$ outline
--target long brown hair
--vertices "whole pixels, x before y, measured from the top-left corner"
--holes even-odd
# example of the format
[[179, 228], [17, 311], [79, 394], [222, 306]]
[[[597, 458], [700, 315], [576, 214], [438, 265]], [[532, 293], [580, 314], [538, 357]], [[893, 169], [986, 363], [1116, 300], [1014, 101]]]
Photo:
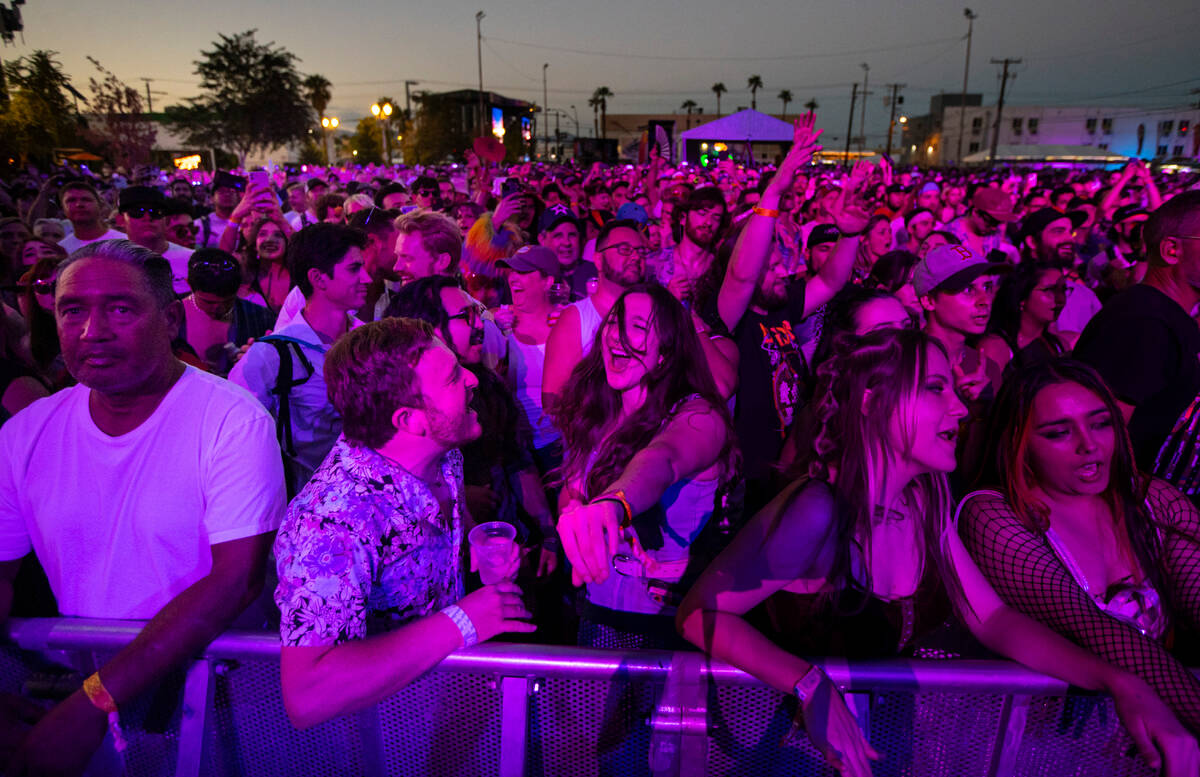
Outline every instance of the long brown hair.
[[[841, 590], [871, 594], [869, 565], [863, 563], [864, 580], [854, 578], [852, 563], [855, 548], [864, 560], [868, 559], [873, 516], [880, 509], [889, 476], [888, 460], [894, 455], [910, 455], [912, 435], [908, 410], [925, 380], [930, 349], [946, 350], [938, 340], [918, 330], [885, 329], [862, 336], [844, 335], [835, 341], [834, 354], [819, 367], [813, 408], [805, 434], [811, 443], [802, 447], [790, 474], [827, 482], [835, 497], [835, 559], [828, 579]], [[944, 473], [926, 473], [915, 478], [904, 488], [903, 499], [912, 514], [922, 519], [921, 576], [930, 558], [941, 568], [940, 537], [952, 505]], [[900, 418], [905, 449], [893, 451], [885, 436], [892, 418]]]
[[[583, 498], [592, 499], [604, 492], [619, 477], [632, 457], [653, 440], [677, 403], [696, 393], [725, 421], [726, 440], [719, 457], [726, 478], [737, 467], [735, 437], [726, 407], [716, 388], [688, 311], [663, 287], [644, 283], [630, 288], [619, 297], [597, 331], [591, 350], [573, 371], [552, 412], [555, 422], [563, 434], [564, 452], [561, 480], [566, 483], [583, 478]], [[645, 402], [616, 429], [604, 436], [621, 411], [620, 395], [608, 385], [602, 354], [602, 343], [607, 327], [616, 326], [623, 347], [635, 353], [625, 334], [626, 300], [631, 294], [645, 294], [651, 298], [652, 314], [650, 324], [658, 335], [661, 363], [651, 368], [643, 379], [648, 388]]]
[[1053, 385], [1076, 384], [1100, 398], [1113, 420], [1115, 443], [1110, 469], [1109, 483], [1102, 496], [1112, 515], [1114, 534], [1125, 559], [1140, 566], [1160, 592], [1169, 593], [1159, 577], [1157, 560], [1161, 552], [1159, 540], [1144, 506], [1149, 480], [1137, 471], [1131, 440], [1116, 399], [1101, 377], [1089, 366], [1071, 359], [1059, 359], [1027, 367], [1008, 378], [995, 398], [985, 437], [986, 459], [975, 480], [977, 486], [993, 487], [1003, 492], [1019, 521], [1031, 531], [1043, 533], [1049, 528], [1049, 508], [1037, 498], [1036, 491], [1042, 484], [1029, 455], [1029, 440], [1032, 434], [1033, 404], [1042, 390]]

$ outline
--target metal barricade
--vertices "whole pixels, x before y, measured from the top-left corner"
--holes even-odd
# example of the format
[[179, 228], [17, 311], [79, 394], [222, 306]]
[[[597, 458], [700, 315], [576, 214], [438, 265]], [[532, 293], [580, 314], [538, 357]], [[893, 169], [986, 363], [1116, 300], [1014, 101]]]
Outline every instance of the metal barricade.
[[[677, 777], [753, 775], [833, 775], [806, 739], [783, 745], [795, 703], [742, 672], [697, 653], [654, 651], [629, 652], [493, 643], [456, 653], [407, 688], [368, 710], [298, 732], [283, 711], [278, 674], [279, 643], [276, 634], [232, 632], [220, 636], [188, 669], [121, 712], [130, 745], [118, 770], [129, 775], [263, 775], [394, 775], [598, 777], [602, 775]], [[819, 662], [847, 695], [875, 747], [886, 755], [875, 767], [875, 775], [1030, 776], [1150, 775], [1105, 697], [1071, 694], [1064, 683], [1002, 661], [904, 661], [850, 662], [830, 658]], [[0, 692], [19, 692], [31, 677], [57, 661], [88, 671], [133, 639], [143, 624], [125, 621], [13, 619], [8, 625], [10, 644], [0, 647]]]

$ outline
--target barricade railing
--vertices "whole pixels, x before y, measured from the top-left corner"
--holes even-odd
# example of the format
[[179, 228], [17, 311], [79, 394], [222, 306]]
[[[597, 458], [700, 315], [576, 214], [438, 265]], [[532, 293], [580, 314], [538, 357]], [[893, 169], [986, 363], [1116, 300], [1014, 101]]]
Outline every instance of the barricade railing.
[[[178, 676], [122, 713], [131, 745], [111, 771], [137, 776], [386, 774], [538, 776], [645, 775], [680, 777], [707, 775], [832, 775], [803, 734], [781, 743], [790, 728], [795, 702], [737, 669], [692, 652], [616, 651], [493, 642], [455, 653], [411, 686], [365, 711], [298, 732], [287, 720], [279, 692], [277, 634], [264, 632], [229, 632], [219, 637]], [[832, 658], [817, 660], [846, 696], [873, 744], [886, 755], [875, 767], [876, 775], [1047, 775], [1150, 775], [1105, 697], [1074, 693], [1065, 683], [1002, 661], [950, 660], [849, 661]], [[59, 664], [87, 673], [131, 641], [143, 627], [141, 622], [70, 619], [11, 619], [7, 626], [10, 643], [0, 655], [0, 692], [19, 692]]]

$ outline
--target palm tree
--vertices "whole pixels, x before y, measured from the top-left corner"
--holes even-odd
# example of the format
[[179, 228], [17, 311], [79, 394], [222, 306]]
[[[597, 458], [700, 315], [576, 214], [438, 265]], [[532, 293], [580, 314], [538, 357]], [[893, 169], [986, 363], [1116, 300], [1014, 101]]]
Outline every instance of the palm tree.
[[306, 77], [302, 83], [302, 87], [304, 91], [304, 96], [312, 106], [317, 114], [318, 124], [324, 117], [324, 113], [331, 98], [331, 82], [323, 76], [318, 74], [313, 74]]
[[681, 108], [685, 110], [688, 116], [687, 123], [687, 128], [690, 129], [690, 118], [695, 108], [698, 107], [696, 101], [689, 99], [682, 103]]
[[803, 105], [809, 112], [814, 112], [818, 109], [819, 105], [815, 98], [812, 98]]
[[763, 88], [763, 82], [761, 76], [756, 74], [749, 77], [748, 82], [748, 87], [752, 93], [752, 109], [756, 109], [756, 93], [759, 88]]
[[599, 113], [600, 99], [594, 95], [588, 99], [588, 106], [593, 107], [594, 115], [594, 128], [593, 137], [599, 138]]
[[783, 110], [782, 114], [784, 119], [786, 119], [787, 113], [787, 106], [793, 99], [792, 93], [788, 90], [783, 90], [779, 93], [778, 97], [781, 101], [783, 105]]
[[722, 94], [728, 91], [726, 86], [721, 82], [716, 82], [710, 89], [716, 94], [717, 102], [717, 114], [719, 118], [721, 114], [720, 102]]
[[599, 100], [600, 122], [600, 130], [602, 138], [606, 138], [606, 125], [607, 99], [616, 95], [606, 86], [601, 86], [596, 89], [593, 94], [593, 99]]

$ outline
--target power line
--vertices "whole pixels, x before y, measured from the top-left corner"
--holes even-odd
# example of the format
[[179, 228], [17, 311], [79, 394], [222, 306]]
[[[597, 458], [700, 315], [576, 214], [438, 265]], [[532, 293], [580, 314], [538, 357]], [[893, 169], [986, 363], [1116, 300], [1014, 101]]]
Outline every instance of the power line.
[[962, 40], [961, 36], [950, 38], [942, 38], [921, 42], [855, 50], [845, 50], [827, 53], [728, 57], [656, 55], [634, 54], [544, 45], [491, 37], [487, 40], [515, 46], [587, 56], [609, 57], [613, 58], [671, 61], [710, 62], [747, 62], [803, 60], [841, 57], [910, 49]]

